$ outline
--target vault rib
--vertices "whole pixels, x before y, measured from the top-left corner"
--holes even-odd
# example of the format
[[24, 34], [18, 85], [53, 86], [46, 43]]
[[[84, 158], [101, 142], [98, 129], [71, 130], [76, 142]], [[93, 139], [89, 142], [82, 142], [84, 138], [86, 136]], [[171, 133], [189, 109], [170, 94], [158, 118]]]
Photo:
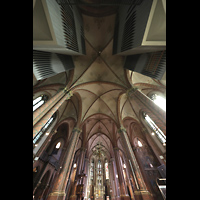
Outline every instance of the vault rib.
[[[96, 135], [96, 136], [93, 140], [91, 143], [90, 148], [89, 146], [89, 151], [93, 151], [91, 150], [96, 147], [97, 144], [92, 147], [93, 143], [95, 142], [98, 137], [102, 138], [103, 142], [104, 141], [108, 148], [105, 148], [107, 147], [101, 144], [101, 146], [102, 146], [108, 151], [109, 146], [105, 140], [101, 135], [105, 135], [109, 140], [112, 145], [110, 138], [103, 133], [97, 134], [97, 135], [95, 134], [97, 133], [93, 134], [93, 136]], [[86, 143], [89, 143], [89, 140], [92, 138], [88, 139], [88, 142]]]
[[104, 58], [100, 56], [100, 57], [107, 67], [114, 75], [126, 88], [127, 90], [129, 86], [120, 79], [117, 75], [111, 68], [108, 64], [104, 59]]
[[[89, 107], [85, 113], [82, 119], [83, 122], [84, 120], [84, 119], [89, 110], [94, 104], [98, 99], [102, 100], [102, 101], [110, 111], [111, 112], [113, 116], [115, 121], [118, 122], [118, 120], [116, 120], [116, 118], [114, 114], [107, 104], [106, 104], [104, 100], [100, 98], [101, 96], [105, 95], [105, 94], [115, 90], [122, 90], [120, 89], [114, 89], [107, 91], [102, 94], [99, 96], [98, 97], [95, 93], [95, 97], [96, 95], [97, 97], [94, 101]], [[76, 89], [79, 90], [83, 90], [81, 89]]]
[[[92, 130], [97, 124], [98, 122], [101, 123], [102, 123], [102, 124], [106, 129], [110, 136], [111, 136], [111, 134], [109, 130], [107, 128], [103, 122], [100, 121], [102, 120], [99, 120], [96, 122], [95, 123], [92, 127], [88, 133], [88, 137], [89, 136]], [[90, 137], [92, 137], [91, 135]], [[99, 130], [99, 132], [100, 132], [100, 131]], [[108, 136], [107, 135], [107, 137], [108, 137]]]

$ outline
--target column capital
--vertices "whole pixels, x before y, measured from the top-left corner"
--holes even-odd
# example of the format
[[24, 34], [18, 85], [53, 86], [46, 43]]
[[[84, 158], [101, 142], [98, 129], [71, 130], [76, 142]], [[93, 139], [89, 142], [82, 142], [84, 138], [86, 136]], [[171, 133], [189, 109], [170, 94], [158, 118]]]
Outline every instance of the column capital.
[[114, 158], [110, 158], [110, 162], [115, 161], [115, 159]]
[[72, 131], [72, 133], [76, 133], [74, 132], [81, 133], [82, 131], [82, 129], [80, 129], [77, 127], [75, 127]]
[[89, 163], [89, 158], [85, 157], [85, 161], [88, 161]]
[[64, 92], [68, 92], [69, 91], [67, 85], [63, 90]]
[[126, 128], [122, 126], [118, 129], [118, 133], [121, 133], [126, 132]]
[[73, 95], [73, 93], [70, 89], [70, 92], [69, 90], [65, 90], [63, 91], [67, 93], [67, 95], [66, 100], [70, 99]]
[[114, 147], [113, 150], [115, 151], [116, 150], [120, 150], [118, 147]]
[[[86, 148], [85, 147], [81, 147], [80, 150], [82, 151], [86, 151]], [[82, 131], [82, 130], [81, 129], [81, 131]]]

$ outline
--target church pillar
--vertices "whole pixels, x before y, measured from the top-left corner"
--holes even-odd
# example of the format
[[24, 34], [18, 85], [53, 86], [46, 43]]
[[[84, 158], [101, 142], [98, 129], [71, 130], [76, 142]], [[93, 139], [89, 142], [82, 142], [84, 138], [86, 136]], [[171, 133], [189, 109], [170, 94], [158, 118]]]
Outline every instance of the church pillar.
[[70, 197], [68, 198], [71, 200], [75, 200], [77, 197], [76, 193], [78, 181], [79, 181], [78, 178], [77, 178], [80, 171], [81, 166], [80, 162], [81, 164], [81, 155], [79, 155], [77, 163], [77, 167], [74, 181], [72, 186], [71, 193]]
[[111, 166], [111, 160], [108, 165], [109, 165], [109, 172], [110, 182], [111, 188], [110, 188], [112, 192], [111, 193], [111, 199], [114, 200], [115, 198], [115, 187], [113, 179], [113, 170]]
[[[60, 92], [62, 92], [61, 98], [59, 99], [55, 99], [55, 101], [57, 100], [57, 102], [52, 103], [51, 106], [47, 107], [44, 111], [45, 115], [43, 113], [42, 117], [43, 116], [42, 118], [40, 114], [40, 120], [34, 120], [38, 122], [34, 123], [33, 124], [33, 137], [38, 133], [45, 124], [50, 118], [58, 109], [63, 103], [66, 100], [70, 99], [71, 95], [72, 97], [72, 93], [71, 91], [67, 92], [64, 92], [64, 96], [63, 93], [64, 90]], [[47, 102], [44, 104], [45, 105]]]
[[90, 195], [91, 200], [94, 200], [94, 179], [91, 186]]
[[70, 191], [70, 195], [69, 199], [71, 200], [75, 200], [77, 198], [76, 193], [78, 179], [77, 178], [78, 173], [80, 170], [80, 156], [81, 158], [80, 154], [77, 160], [77, 166], [75, 171], [74, 178], [71, 180], [74, 180], [72, 184], [71, 192], [70, 190], [69, 193]]
[[84, 186], [84, 195], [87, 199], [87, 183], [88, 177], [87, 179], [88, 175], [88, 171], [89, 163], [89, 159], [87, 158], [85, 158], [85, 163], [84, 172], [87, 176], [84, 177], [84, 182], [83, 180]]
[[81, 149], [80, 147], [79, 163], [79, 165], [77, 171], [77, 177], [76, 175], [77, 179], [76, 192], [76, 199], [80, 200], [82, 198], [83, 194], [83, 185], [84, 187], [83, 181], [85, 177], [84, 174], [84, 168], [83, 170], [84, 165], [84, 161], [86, 150], [86, 149], [82, 147]]
[[52, 190], [47, 199], [48, 200], [64, 200], [66, 195], [65, 192], [66, 185], [69, 177], [71, 166], [72, 168], [72, 163], [75, 152], [75, 151], [77, 144], [81, 131], [80, 129], [76, 128], [74, 128], [72, 132], [71, 138], [69, 142], [69, 146], [67, 148], [66, 153], [64, 157], [63, 166], [55, 182]]
[[80, 150], [80, 160], [77, 172], [79, 173], [77, 174], [81, 174], [84, 166], [84, 161], [86, 150], [86, 148], [81, 147]]
[[129, 189], [131, 197], [131, 199], [135, 200], [134, 196], [134, 192], [131, 181], [130, 180], [130, 169], [129, 165], [130, 167], [128, 159], [126, 157], [125, 160], [126, 168], [124, 169], [126, 174], [127, 186]]
[[115, 164], [115, 162], [114, 158], [111, 158], [110, 160], [112, 164], [112, 168], [114, 181], [114, 185], [115, 189], [114, 187], [115, 191], [115, 200], [116, 200], [120, 199], [120, 195], [118, 185], [118, 178], [116, 178], [117, 172]]
[[131, 147], [131, 145], [125, 128], [123, 127], [121, 127], [118, 131], [123, 145], [125, 150], [126, 151], [128, 156], [130, 159], [130, 163], [134, 179], [134, 181], [136, 185], [136, 190], [134, 191], [135, 199], [142, 199], [137, 195], [141, 195], [143, 200], [149, 200], [153, 199], [149, 191], [148, 191], [142, 175], [139, 167], [135, 156]]
[[71, 194], [69, 198], [71, 200], [75, 200], [77, 198], [76, 194], [77, 184], [77, 180], [74, 180], [71, 191]]
[[120, 188], [120, 199], [123, 200], [130, 200], [130, 198], [128, 194], [125, 182], [125, 179], [124, 179], [122, 166], [120, 158], [119, 149], [120, 148], [116, 147], [112, 149], [114, 149], [114, 151], [115, 157], [117, 169], [119, 182]]

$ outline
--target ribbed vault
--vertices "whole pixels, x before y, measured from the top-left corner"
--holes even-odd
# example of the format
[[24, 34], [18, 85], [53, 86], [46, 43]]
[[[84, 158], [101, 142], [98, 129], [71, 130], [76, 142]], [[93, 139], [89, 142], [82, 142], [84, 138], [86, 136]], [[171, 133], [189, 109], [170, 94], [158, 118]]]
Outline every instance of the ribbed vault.
[[[115, 19], [116, 15], [115, 14], [100, 18], [83, 15], [85, 37], [86, 55], [73, 57], [75, 68], [73, 78], [69, 84], [69, 88], [80, 95], [81, 99], [80, 105], [82, 110], [81, 115], [79, 122], [81, 123], [86, 120], [90, 117], [96, 114], [103, 114], [109, 117], [113, 120], [119, 125], [119, 98], [121, 94], [125, 93], [130, 84], [128, 81], [125, 69], [123, 67], [125, 60], [123, 56], [112, 55], [113, 45], [113, 39]], [[103, 34], [106, 37], [102, 37]]]
[[[83, 21], [86, 55], [72, 56], [75, 68], [69, 72], [64, 72], [44, 80], [35, 83], [35, 87], [38, 92], [44, 91], [53, 96], [59, 88], [64, 88], [66, 85], [68, 89], [72, 91], [73, 95], [70, 99], [64, 102], [58, 111], [58, 122], [60, 123], [70, 118], [75, 119], [77, 127], [85, 128], [85, 132], [83, 132], [78, 142], [77, 149], [84, 145], [87, 149], [87, 156], [90, 157], [96, 154], [99, 148], [107, 157], [113, 156], [113, 147], [117, 146], [123, 151], [117, 130], [123, 124], [123, 120], [127, 118], [131, 118], [139, 121], [137, 114], [138, 110], [134, 107], [133, 102], [128, 99], [126, 93], [131, 86], [135, 86], [142, 90], [145, 94], [153, 90], [157, 89], [163, 92], [165, 88], [164, 84], [141, 74], [124, 69], [125, 56], [119, 55], [113, 55], [113, 39], [116, 20], [116, 15], [115, 10], [110, 7], [110, 11], [100, 17], [95, 16], [90, 13], [82, 13]], [[82, 11], [85, 9], [82, 6]]]
[[85, 136], [87, 139], [86, 148], [87, 146], [88, 152], [87, 150], [88, 157], [91, 157], [99, 147], [101, 150], [105, 155], [108, 159], [109, 158], [114, 155], [113, 154], [113, 146], [117, 145], [115, 144], [116, 139], [117, 133], [116, 134], [117, 127], [116, 123], [108, 116], [104, 114], [95, 114], [89, 117], [85, 120], [83, 124], [86, 128], [85, 132], [86, 132]]

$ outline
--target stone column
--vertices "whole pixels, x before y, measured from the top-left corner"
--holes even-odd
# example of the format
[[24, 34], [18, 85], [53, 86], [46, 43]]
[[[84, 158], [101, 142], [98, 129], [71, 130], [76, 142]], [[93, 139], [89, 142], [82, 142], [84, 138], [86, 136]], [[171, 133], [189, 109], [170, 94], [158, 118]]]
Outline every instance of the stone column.
[[[142, 195], [142, 197], [144, 200], [147, 199], [149, 200], [153, 198], [149, 195], [151, 195], [147, 189], [147, 188], [142, 175], [138, 164], [135, 156], [131, 147], [131, 145], [125, 128], [123, 127], [122, 127], [118, 130], [123, 146], [124, 146], [124, 150], [126, 151], [131, 163], [129, 163], [131, 166], [131, 170], [133, 174], [135, 185], [136, 183], [136, 191], [134, 191], [134, 195]], [[137, 199], [136, 196], [135, 198]]]
[[[64, 96], [63, 93], [63, 91], [61, 91], [62, 97], [58, 99], [55, 99], [55, 102], [56, 100], [58, 101], [51, 104], [52, 105], [54, 106], [50, 107], [47, 107], [44, 111], [44, 113], [40, 114], [41, 115], [36, 118], [38, 119], [40, 118], [40, 120], [35, 120], [33, 124], [33, 137], [38, 133], [45, 124], [50, 118], [59, 108], [63, 103], [66, 100], [70, 99], [71, 95], [72, 97], [72, 93], [71, 91], [69, 92], [64, 92]], [[45, 116], [44, 114], [45, 112]], [[41, 117], [42, 116], [44, 117]]]
[[80, 129], [76, 128], [74, 128], [72, 132], [71, 138], [69, 142], [69, 147], [68, 145], [64, 159], [63, 166], [55, 182], [52, 190], [47, 199], [48, 200], [64, 200], [66, 195], [65, 192], [66, 185], [69, 178], [70, 170], [72, 166], [73, 159], [75, 152], [77, 144], [81, 131]]
[[[75, 188], [77, 180], [76, 182], [75, 178], [77, 170], [76, 166], [74, 169], [73, 167], [73, 172], [70, 178], [71, 184], [70, 182], [71, 186], [69, 186], [68, 193], [69, 194], [65, 194], [68, 195], [67, 198], [68, 199], [72, 198], [73, 195], [76, 196], [76, 193]], [[71, 196], [69, 196], [70, 194], [69, 193], [71, 193]]]
[[120, 199], [123, 200], [130, 200], [130, 198], [128, 194], [126, 185], [123, 173], [123, 170], [120, 158], [119, 149], [118, 147], [115, 147], [113, 148], [114, 150], [115, 157], [117, 169], [119, 182], [120, 188]]
[[81, 147], [80, 150], [80, 163], [79, 161], [80, 168], [78, 165], [78, 172], [77, 170], [79, 176], [80, 173], [81, 174], [82, 171], [84, 166], [84, 161], [86, 150], [86, 148]]
[[112, 187], [111, 198], [113, 200], [115, 199], [115, 186], [113, 180], [113, 171], [111, 165], [111, 160], [108, 165], [109, 165], [109, 172], [110, 186], [111, 184], [110, 190]]
[[87, 199], [87, 186], [88, 178], [88, 174], [89, 160], [88, 158], [85, 158], [85, 163], [84, 172], [87, 176], [85, 177], [83, 181], [84, 185], [84, 195]]
[[114, 183], [115, 189], [114, 187], [115, 191], [115, 198], [116, 200], [120, 198], [120, 193], [118, 187], [118, 178], [116, 178], [117, 172], [115, 164], [115, 162], [114, 158], [112, 158], [110, 159], [112, 166], [113, 171], [112, 169], [113, 173]]
[[79, 179], [78, 180], [78, 175], [81, 170], [81, 152], [80, 154], [77, 161], [77, 165], [76, 172], [74, 180], [71, 191], [71, 196], [70, 194], [69, 200], [76, 200], [77, 198], [76, 192]]
[[79, 165], [77, 171], [77, 178], [78, 182], [77, 180], [76, 190], [76, 194], [77, 198], [75, 199], [79, 200], [83, 197], [84, 193], [84, 189], [83, 191], [84, 186], [83, 182], [85, 178], [85, 175], [83, 170], [84, 166], [84, 161], [86, 150], [86, 148], [82, 148], [84, 147], [80, 148], [80, 153], [79, 160], [80, 158]]
[[91, 186], [91, 190], [90, 195], [91, 200], [94, 200], [94, 181]]
[[125, 170], [127, 182], [128, 185], [127, 186], [129, 187], [130, 195], [131, 195], [131, 199], [135, 200], [134, 196], [134, 192], [130, 179], [130, 175], [131, 171], [129, 165], [130, 167], [129, 162], [127, 158], [125, 158], [125, 162], [126, 166]]

